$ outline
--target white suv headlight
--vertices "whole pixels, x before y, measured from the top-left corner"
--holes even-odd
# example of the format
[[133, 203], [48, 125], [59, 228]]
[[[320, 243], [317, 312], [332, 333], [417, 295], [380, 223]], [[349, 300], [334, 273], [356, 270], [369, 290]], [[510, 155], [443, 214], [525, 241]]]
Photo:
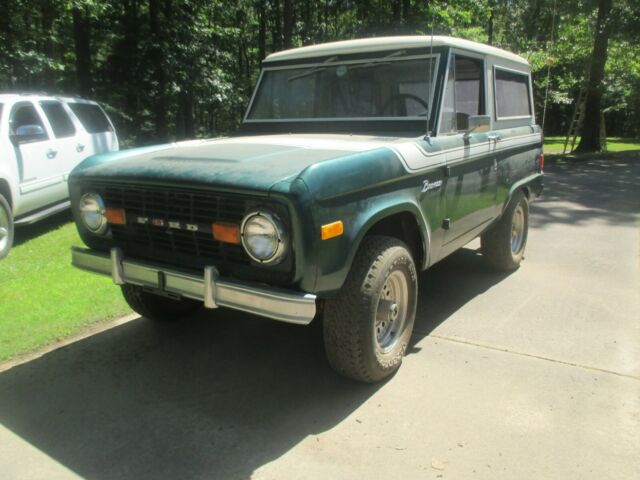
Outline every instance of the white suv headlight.
[[248, 255], [255, 261], [266, 264], [272, 264], [276, 263], [282, 259], [286, 253], [288, 248], [288, 240], [282, 224], [275, 214], [263, 211], [259, 211], [248, 214], [244, 219], [241, 226], [241, 233], [242, 243]]
[[107, 220], [104, 214], [105, 209], [104, 202], [101, 196], [95, 193], [84, 193], [80, 199], [79, 208], [80, 216], [86, 228], [91, 232], [95, 234], [102, 235], [107, 232], [108, 226]]

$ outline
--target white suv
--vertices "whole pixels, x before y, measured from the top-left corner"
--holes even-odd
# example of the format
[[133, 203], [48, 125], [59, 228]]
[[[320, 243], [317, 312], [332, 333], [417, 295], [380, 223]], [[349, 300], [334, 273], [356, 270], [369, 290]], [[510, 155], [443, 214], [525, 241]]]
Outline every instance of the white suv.
[[99, 153], [118, 150], [118, 140], [112, 123], [100, 106], [95, 102], [73, 97], [62, 97], [27, 94], [2, 94], [0, 98], [0, 260], [6, 256], [13, 242], [14, 225], [30, 224], [69, 207], [67, 180], [69, 172], [86, 157]]

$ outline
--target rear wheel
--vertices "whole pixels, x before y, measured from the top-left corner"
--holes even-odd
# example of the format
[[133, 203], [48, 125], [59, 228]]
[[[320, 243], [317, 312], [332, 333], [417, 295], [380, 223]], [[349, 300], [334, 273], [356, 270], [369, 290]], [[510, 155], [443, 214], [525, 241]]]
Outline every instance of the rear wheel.
[[130, 307], [137, 313], [146, 318], [157, 321], [172, 321], [177, 320], [191, 316], [202, 307], [202, 303], [195, 300], [184, 298], [174, 299], [154, 294], [144, 290], [143, 288], [135, 285], [126, 284], [121, 287], [124, 298]]
[[0, 194], [0, 259], [5, 258], [8, 254], [13, 244], [14, 236], [14, 227], [12, 210], [4, 196]]
[[524, 258], [524, 253], [528, 236], [529, 201], [522, 191], [518, 190], [512, 197], [505, 211], [499, 221], [481, 236], [481, 246], [483, 254], [490, 265], [498, 270], [509, 271], [517, 269]]
[[379, 236], [372, 236], [365, 239], [355, 259], [351, 270], [344, 285], [336, 297], [326, 300], [323, 327], [325, 348], [328, 359], [333, 368], [343, 375], [356, 380], [369, 383], [379, 381], [393, 374], [400, 366], [410, 339], [415, 319], [417, 300], [417, 275], [413, 259], [405, 244], [394, 238]]

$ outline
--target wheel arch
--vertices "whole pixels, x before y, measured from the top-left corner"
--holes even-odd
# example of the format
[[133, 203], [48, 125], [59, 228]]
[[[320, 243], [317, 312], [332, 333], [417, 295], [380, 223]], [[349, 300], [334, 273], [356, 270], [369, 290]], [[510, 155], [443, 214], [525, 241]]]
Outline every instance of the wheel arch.
[[5, 179], [1, 178], [0, 179], [0, 193], [7, 201], [12, 209], [14, 209], [14, 203], [12, 195], [12, 191], [9, 184]]
[[536, 188], [534, 184], [541, 181], [542, 173], [537, 173], [526, 177], [516, 182], [511, 186], [505, 202], [502, 207], [503, 212], [507, 207], [516, 191], [522, 190], [527, 199], [527, 200], [531, 200], [532, 193], [538, 194], [537, 191], [542, 189], [540, 188]]
[[428, 266], [429, 258], [430, 236], [428, 224], [417, 206], [411, 203], [393, 206], [379, 211], [369, 217], [360, 230], [360, 233], [354, 243], [348, 264], [351, 264], [364, 239], [371, 235], [383, 235], [396, 238], [404, 242], [409, 248], [419, 269], [424, 270]]

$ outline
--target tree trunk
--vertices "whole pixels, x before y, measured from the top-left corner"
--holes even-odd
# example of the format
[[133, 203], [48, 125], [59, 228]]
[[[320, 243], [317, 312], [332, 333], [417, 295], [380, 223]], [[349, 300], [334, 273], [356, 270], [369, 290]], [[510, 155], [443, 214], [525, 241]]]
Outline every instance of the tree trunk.
[[72, 9], [73, 23], [74, 46], [76, 61], [76, 81], [78, 93], [83, 96], [90, 96], [92, 88], [91, 85], [91, 58], [90, 35], [90, 21], [85, 8], [81, 10], [75, 3]]
[[280, 0], [272, 0], [272, 18], [273, 22], [272, 37], [272, 51], [278, 51], [282, 50], [282, 26], [281, 17]]
[[411, 23], [411, 4], [410, 0], [402, 0], [402, 18], [404, 23], [407, 24]]
[[403, 0], [394, 0], [392, 4], [392, 11], [394, 27], [397, 27], [400, 21], [401, 17], [401, 1]]
[[284, 48], [288, 49], [292, 47], [292, 39], [294, 19], [293, 2], [292, 0], [284, 0], [283, 23], [284, 26], [283, 31], [283, 38]]
[[[43, 42], [42, 50], [44, 55], [48, 60], [49, 62], [53, 62], [54, 56], [53, 31], [52, 31], [55, 14], [51, 0], [44, 0], [41, 4], [41, 22]], [[44, 84], [47, 89], [53, 89], [55, 85], [55, 72], [49, 65], [44, 74]]]
[[259, 30], [258, 35], [258, 41], [259, 61], [261, 62], [266, 56], [266, 36], [267, 26], [266, 13], [265, 0], [261, 0], [258, 5]]
[[601, 103], [603, 90], [602, 86], [607, 58], [608, 42], [610, 30], [610, 21], [609, 17], [612, 6], [612, 0], [598, 0], [598, 15], [596, 25], [596, 32], [593, 51], [591, 57], [591, 62], [585, 107], [585, 113], [580, 142], [576, 151], [581, 153], [588, 152], [596, 152], [601, 150], [600, 134], [601, 122]]
[[155, 93], [153, 102], [153, 106], [155, 125], [155, 140], [165, 143], [168, 139], [168, 128], [166, 112], [166, 76], [164, 70], [162, 50], [163, 44], [163, 40], [160, 22], [159, 0], [149, 0], [149, 25], [152, 45], [150, 51], [151, 62], [153, 66], [153, 80], [155, 84]]

